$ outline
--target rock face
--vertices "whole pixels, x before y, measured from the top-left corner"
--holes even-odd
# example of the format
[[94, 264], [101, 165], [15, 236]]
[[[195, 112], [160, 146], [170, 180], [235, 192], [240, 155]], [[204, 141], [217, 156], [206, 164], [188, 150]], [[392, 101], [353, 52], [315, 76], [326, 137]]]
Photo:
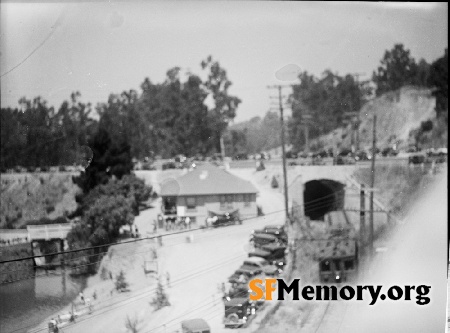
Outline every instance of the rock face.
[[[373, 114], [377, 114], [377, 147], [385, 147], [398, 141], [400, 146], [406, 146], [408, 143], [409, 132], [413, 129], [419, 127], [422, 121], [435, 118], [435, 110], [436, 100], [431, 94], [431, 90], [411, 87], [404, 87], [397, 91], [387, 93], [365, 104], [361, 111], [361, 116], [360, 137], [361, 147], [370, 147], [372, 140]], [[350, 145], [350, 135], [348, 135], [342, 143]]]

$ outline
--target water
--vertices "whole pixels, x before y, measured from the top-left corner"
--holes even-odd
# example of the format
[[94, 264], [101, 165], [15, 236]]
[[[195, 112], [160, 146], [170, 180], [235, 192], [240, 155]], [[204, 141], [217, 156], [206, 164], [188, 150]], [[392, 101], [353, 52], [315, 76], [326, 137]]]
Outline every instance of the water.
[[0, 286], [0, 332], [5, 333], [16, 333], [25, 332], [37, 325], [51, 315], [61, 310], [72, 302], [86, 285], [86, 277], [72, 277], [68, 274], [62, 275], [49, 274], [48, 276], [42, 276]]

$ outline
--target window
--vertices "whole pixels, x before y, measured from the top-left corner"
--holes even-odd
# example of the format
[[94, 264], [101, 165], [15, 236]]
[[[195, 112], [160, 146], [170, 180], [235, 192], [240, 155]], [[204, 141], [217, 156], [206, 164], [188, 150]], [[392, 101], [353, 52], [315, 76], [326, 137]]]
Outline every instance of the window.
[[233, 209], [234, 195], [223, 195], [221, 196], [220, 197], [220, 208], [225, 210], [226, 209]]
[[250, 206], [251, 198], [252, 195], [250, 194], [244, 194], [244, 205], [245, 207], [249, 207]]
[[187, 197], [186, 199], [186, 203], [187, 209], [196, 209], [196, 198], [194, 197]]
[[331, 271], [331, 268], [330, 261], [326, 260], [327, 261], [322, 261], [321, 264], [321, 271]]
[[348, 259], [350, 260], [346, 260], [344, 263], [345, 267], [345, 270], [353, 270], [354, 268], [354, 261], [352, 259]]

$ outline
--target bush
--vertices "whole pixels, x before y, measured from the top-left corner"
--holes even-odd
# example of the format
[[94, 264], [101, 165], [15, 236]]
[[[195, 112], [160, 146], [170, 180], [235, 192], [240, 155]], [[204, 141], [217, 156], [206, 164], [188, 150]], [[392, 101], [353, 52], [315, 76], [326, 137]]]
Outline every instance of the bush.
[[156, 311], [157, 310], [161, 309], [166, 306], [170, 306], [170, 301], [169, 303], [168, 297], [160, 280], [158, 280], [158, 283], [155, 297], [154, 298], [150, 303], [150, 305], [154, 307]]
[[257, 216], [264, 216], [264, 214], [261, 206], [257, 205]]
[[125, 275], [122, 269], [119, 274], [116, 278], [115, 285], [116, 290], [120, 292], [128, 290], [127, 289], [129, 284], [128, 283], [125, 278]]
[[275, 176], [273, 176], [271, 184], [272, 189], [273, 188], [278, 188], [279, 186], [278, 182]]

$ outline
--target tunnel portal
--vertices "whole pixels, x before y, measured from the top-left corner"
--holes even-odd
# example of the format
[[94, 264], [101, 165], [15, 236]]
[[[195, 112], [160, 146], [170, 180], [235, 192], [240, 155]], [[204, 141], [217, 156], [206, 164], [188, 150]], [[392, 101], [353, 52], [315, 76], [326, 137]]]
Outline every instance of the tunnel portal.
[[312, 180], [304, 184], [304, 207], [305, 215], [309, 217], [312, 220], [324, 220], [324, 215], [331, 211], [344, 209], [345, 185], [336, 181], [328, 179], [320, 179], [318, 180]]

